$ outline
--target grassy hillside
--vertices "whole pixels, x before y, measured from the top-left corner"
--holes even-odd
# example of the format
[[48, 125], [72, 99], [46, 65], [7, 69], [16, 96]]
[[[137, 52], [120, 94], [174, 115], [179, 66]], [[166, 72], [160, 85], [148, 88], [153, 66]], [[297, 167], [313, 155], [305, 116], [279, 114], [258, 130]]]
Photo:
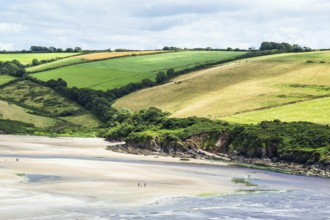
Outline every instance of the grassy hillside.
[[16, 79], [12, 76], [6, 75], [0, 75], [0, 85], [4, 84], [14, 79]]
[[59, 58], [71, 56], [78, 54], [80, 53], [21, 53], [5, 54], [1, 54], [0, 52], [0, 61], [11, 61], [15, 59], [19, 61], [21, 63], [25, 65], [27, 64], [31, 64], [33, 59], [44, 60], [48, 60], [54, 58]]
[[[308, 53], [281, 54], [261, 57], [238, 61], [225, 65], [196, 72], [178, 77], [171, 82], [164, 85], [143, 90], [119, 99], [114, 105], [117, 108], [128, 108], [135, 111], [141, 109], [153, 106], [172, 113], [174, 117], [200, 116], [212, 118], [222, 118], [229, 120], [243, 122], [257, 122], [270, 119], [278, 118], [282, 120], [307, 120], [322, 123], [328, 123], [319, 113], [313, 114], [313, 109], [308, 110], [310, 115], [305, 117], [304, 113], [307, 102], [290, 108], [290, 115], [296, 114], [296, 117], [287, 117], [283, 114], [289, 106], [278, 107], [278, 114], [274, 112], [273, 115], [269, 115], [271, 108], [276, 107], [290, 103], [312, 100], [321, 97], [330, 96], [330, 52], [312, 52]], [[324, 108], [330, 108], [329, 102], [324, 99]], [[259, 116], [258, 113], [264, 112], [258, 110], [266, 108], [264, 114]], [[245, 114], [237, 115], [237, 113], [251, 112]], [[253, 116], [253, 120], [244, 117]], [[317, 101], [309, 103], [316, 105]], [[241, 119], [234, 120], [237, 116]]]
[[123, 58], [92, 62], [85, 63], [61, 68], [33, 74], [34, 77], [43, 80], [47, 80], [61, 78], [68, 82], [68, 87], [88, 88], [104, 90], [121, 87], [131, 82], [138, 82], [144, 79], [154, 79], [158, 71], [173, 68], [177, 70], [193, 66], [199, 64], [221, 60], [235, 57], [244, 53], [240, 52], [198, 51], [187, 51], [185, 52], [180, 52], [159, 54], [144, 56], [125, 57]]
[[94, 127], [98, 126], [99, 122], [96, 118], [76, 104], [62, 97], [49, 88], [38, 85], [30, 81], [24, 80], [26, 81], [20, 81], [6, 86], [0, 89], [0, 97], [1, 101], [0, 114], [0, 119], [7, 119], [25, 122], [34, 124], [37, 127], [52, 127], [65, 126], [73, 127], [77, 126], [90, 127]]
[[255, 111], [234, 115], [227, 117], [221, 119], [231, 122], [255, 124], [261, 121], [266, 120], [271, 120], [280, 119], [287, 122], [300, 121], [307, 121], [320, 124], [330, 124], [330, 99], [329, 97], [323, 98], [291, 104], [286, 105], [263, 110]]
[[118, 57], [131, 55], [136, 54], [134, 55], [147, 54], [160, 53], [164, 51], [128, 51], [126, 52], [101, 52], [85, 54], [80, 55], [72, 57], [69, 57], [65, 59], [58, 60], [53, 62], [47, 63], [41, 65], [35, 66], [30, 67], [26, 69], [29, 72], [34, 72], [46, 70], [74, 64], [81, 63], [87, 61], [97, 60], [108, 59]]
[[3, 101], [0, 100], [0, 119], [8, 119], [22, 122], [34, 124], [37, 127], [48, 127], [55, 126], [56, 122], [57, 122], [55, 119], [48, 117], [36, 115], [30, 113], [29, 109], [24, 108], [14, 104]]

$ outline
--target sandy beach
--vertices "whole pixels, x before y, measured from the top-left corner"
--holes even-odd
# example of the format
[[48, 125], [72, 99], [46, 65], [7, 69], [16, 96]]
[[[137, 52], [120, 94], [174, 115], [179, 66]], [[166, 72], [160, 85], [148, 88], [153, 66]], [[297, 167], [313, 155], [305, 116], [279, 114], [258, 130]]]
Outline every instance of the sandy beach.
[[185, 163], [178, 158], [122, 154], [104, 150], [110, 143], [98, 138], [57, 138], [30, 136], [0, 135], [0, 219], [35, 219], [56, 216], [71, 216], [84, 210], [85, 212], [89, 210], [107, 207], [124, 206], [147, 204], [160, 204], [163, 198], [225, 194], [234, 193], [245, 186], [231, 182], [233, 177], [244, 178], [249, 175], [258, 175], [258, 178], [268, 178], [264, 173], [252, 173], [243, 169], [238, 172], [231, 172], [226, 163], [201, 160], [191, 160]]

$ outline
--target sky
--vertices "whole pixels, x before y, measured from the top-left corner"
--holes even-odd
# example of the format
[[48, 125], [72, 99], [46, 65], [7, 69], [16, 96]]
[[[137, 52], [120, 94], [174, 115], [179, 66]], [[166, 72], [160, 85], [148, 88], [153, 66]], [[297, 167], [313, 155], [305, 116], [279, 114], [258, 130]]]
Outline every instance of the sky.
[[246, 49], [250, 47], [258, 48], [263, 41], [286, 42], [314, 48], [330, 48], [330, 0], [324, 0], [51, 0], [0, 0], [0, 50], [18, 50], [29, 49], [31, 45], [42, 46], [51, 46], [63, 48], [80, 46], [84, 49], [114, 49], [118, 48], [135, 49], [160, 49], [166, 46], [171, 46], [191, 48], [201, 47], [224, 48], [230, 47]]

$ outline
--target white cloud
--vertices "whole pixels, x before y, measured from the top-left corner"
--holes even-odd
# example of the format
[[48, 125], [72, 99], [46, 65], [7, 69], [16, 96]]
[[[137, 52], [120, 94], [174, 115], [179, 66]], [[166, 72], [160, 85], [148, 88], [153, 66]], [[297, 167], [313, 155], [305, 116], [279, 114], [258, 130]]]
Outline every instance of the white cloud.
[[13, 50], [14, 43], [0, 43], [0, 51], [7, 50]]
[[0, 33], [14, 33], [21, 32], [27, 29], [26, 27], [20, 24], [12, 23], [0, 23]]
[[330, 34], [330, 1], [326, 0], [207, 0], [200, 1], [190, 0], [104, 0], [62, 0], [50, 1], [38, 0], [30, 1], [13, 0], [2, 2], [0, 10], [1, 21], [0, 26], [0, 42], [15, 42], [15, 49], [27, 49], [32, 45], [39, 45], [63, 47], [83, 46], [87, 49], [126, 48], [146, 49], [159, 48], [165, 45], [170, 45], [184, 47], [234, 47], [247, 48], [251, 46], [259, 46], [262, 41], [285, 41], [291, 43], [296, 43], [317, 48], [330, 48], [330, 42], [327, 38]]

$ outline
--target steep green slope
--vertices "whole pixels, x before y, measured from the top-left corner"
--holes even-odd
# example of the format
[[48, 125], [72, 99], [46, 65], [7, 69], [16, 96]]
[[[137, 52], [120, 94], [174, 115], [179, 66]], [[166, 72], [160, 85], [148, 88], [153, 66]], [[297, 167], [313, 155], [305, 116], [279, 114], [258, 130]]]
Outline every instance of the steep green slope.
[[33, 124], [34, 126], [43, 128], [48, 127], [55, 126], [57, 122], [57, 120], [49, 117], [32, 114], [30, 110], [28, 109], [12, 103], [0, 100], [0, 119], [5, 119], [23, 122]]
[[11, 80], [16, 79], [12, 76], [6, 75], [0, 75], [0, 85], [4, 84], [11, 81]]
[[[135, 111], [153, 106], [172, 113], [172, 117], [201, 116], [211, 118], [224, 118], [230, 120], [231, 116], [240, 113], [275, 107], [290, 103], [294, 103], [322, 97], [330, 96], [330, 52], [312, 52], [308, 53], [296, 53], [272, 55], [233, 62], [229, 64], [192, 73], [175, 78], [172, 82], [159, 86], [143, 90], [119, 99], [114, 105], [117, 108], [128, 108]], [[266, 117], [260, 117], [254, 116], [254, 123], [268, 118]], [[303, 112], [304, 107], [299, 105], [294, 111]], [[315, 121], [309, 117], [308, 120], [320, 122], [318, 114], [315, 114]], [[294, 120], [304, 120], [304, 116], [301, 112], [301, 117], [298, 117]], [[240, 122], [247, 122], [242, 115]], [[279, 115], [279, 119], [287, 120], [286, 118]], [[330, 107], [327, 102], [325, 107]]]
[[138, 82], [144, 79], [150, 79], [154, 80], [157, 72], [161, 70], [166, 70], [170, 68], [174, 68], [178, 70], [200, 64], [222, 60], [232, 58], [244, 54], [240, 52], [202, 51], [184, 51], [186, 52], [181, 52], [141, 56], [127, 57], [116, 59], [92, 62], [70, 66], [33, 74], [34, 77], [46, 81], [52, 79], [62, 78], [67, 82], [69, 87], [88, 88], [104, 90], [121, 87], [131, 82]]
[[9, 119], [33, 124], [37, 127], [47, 128], [52, 127], [55, 129], [61, 127], [96, 127], [99, 125], [99, 121], [95, 117], [75, 103], [64, 98], [49, 88], [39, 85], [27, 80], [16, 82], [0, 88], [0, 119]]

